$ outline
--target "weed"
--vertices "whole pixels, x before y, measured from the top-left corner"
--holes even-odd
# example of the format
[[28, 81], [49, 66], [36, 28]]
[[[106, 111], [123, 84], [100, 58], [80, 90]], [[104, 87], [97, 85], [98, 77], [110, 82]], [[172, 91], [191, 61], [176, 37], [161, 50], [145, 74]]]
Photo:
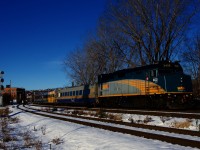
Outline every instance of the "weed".
[[76, 115], [79, 114], [79, 111], [75, 110], [71, 112], [72, 115]]
[[29, 131], [25, 131], [22, 136], [24, 140], [24, 146], [26, 147], [30, 147], [32, 145], [31, 132]]
[[10, 121], [11, 125], [13, 123], [19, 123], [19, 121], [20, 121], [18, 117], [12, 117], [11, 119], [10, 117]]
[[39, 141], [35, 141], [33, 145], [34, 146], [36, 150], [42, 150], [42, 141], [38, 140]]
[[45, 125], [41, 127], [42, 134], [45, 135], [46, 133], [46, 125]]
[[37, 131], [36, 127], [34, 125], [34, 127], [33, 131]]
[[114, 114], [108, 114], [108, 118], [112, 120], [114, 120], [115, 116]]
[[3, 138], [3, 142], [7, 142], [12, 141], [12, 139], [10, 135], [9, 134], [5, 134]]
[[4, 142], [0, 142], [0, 149], [6, 149], [5, 143]]

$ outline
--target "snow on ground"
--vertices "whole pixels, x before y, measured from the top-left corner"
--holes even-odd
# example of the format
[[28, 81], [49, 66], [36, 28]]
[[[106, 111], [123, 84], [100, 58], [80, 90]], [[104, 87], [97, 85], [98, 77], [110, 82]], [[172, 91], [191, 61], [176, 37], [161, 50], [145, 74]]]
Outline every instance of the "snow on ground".
[[[60, 138], [63, 143], [56, 145], [51, 142], [51, 148], [55, 150], [136, 150], [140, 149], [141, 150], [164, 150], [168, 149], [173, 150], [190, 150], [194, 148], [180, 146], [167, 143], [156, 140], [152, 140], [134, 136], [126, 134], [117, 133], [95, 128], [63, 121], [58, 120], [40, 116], [25, 112], [22, 111], [16, 108], [9, 108], [13, 111], [10, 115], [13, 117], [18, 117], [21, 121], [17, 124], [15, 124], [16, 130], [22, 130], [26, 131], [27, 130], [31, 131], [32, 136], [36, 139], [42, 141], [43, 145], [43, 149], [49, 149], [50, 145], [48, 143], [54, 139]], [[42, 128], [46, 128], [44, 136], [42, 132]], [[32, 147], [28, 149], [33, 149]]]
[[[194, 119], [182, 118], [159, 116], [144, 115], [132, 114], [128, 114], [112, 113], [108, 113], [111, 114], [118, 115], [122, 117], [122, 121], [125, 122], [131, 122], [131, 120], [135, 122], [135, 123], [139, 123], [143, 124], [144, 120], [150, 119], [149, 120], [149, 121], [144, 124], [151, 125], [165, 127], [169, 127], [174, 128], [174, 125], [178, 123], [181, 123], [188, 122], [188, 126], [183, 126], [185, 127], [180, 129], [183, 129], [196, 131], [200, 131], [200, 119]], [[65, 113], [72, 114], [73, 109], [63, 109], [59, 111], [59, 108], [58, 111], [54, 111], [54, 112], [61, 113]], [[26, 105], [31, 108], [44, 110], [48, 109], [46, 107], [30, 106]], [[86, 117], [90, 117], [92, 116], [88, 116]], [[87, 112], [86, 110], [85, 112]]]
[[[186, 135], [180, 134], [171, 133], [167, 132], [159, 131], [147, 129], [145, 129], [133, 127], [121, 125], [109, 123], [96, 121], [94, 120], [89, 120], [85, 119], [87, 120], [80, 118], [76, 118], [69, 116], [63, 116], [63, 115], [61, 116], [57, 114], [52, 114], [47, 112], [43, 112], [39, 111], [40, 112], [36, 112], [42, 114], [51, 115], [64, 118], [79, 120], [84, 122], [84, 121], [93, 123], [105, 125], [118, 127], [120, 128], [124, 128], [128, 129], [141, 131], [144, 132], [157, 134], [166, 135], [168, 136], [181, 138], [194, 140], [199, 141], [200, 141], [200, 138], [195, 136]], [[152, 119], [153, 121], [154, 117], [154, 115]], [[175, 118], [178, 119], [180, 118]], [[142, 124], [142, 119], [141, 122]], [[34, 109], [33, 111], [35, 111]], [[140, 116], [139, 118], [141, 118]]]

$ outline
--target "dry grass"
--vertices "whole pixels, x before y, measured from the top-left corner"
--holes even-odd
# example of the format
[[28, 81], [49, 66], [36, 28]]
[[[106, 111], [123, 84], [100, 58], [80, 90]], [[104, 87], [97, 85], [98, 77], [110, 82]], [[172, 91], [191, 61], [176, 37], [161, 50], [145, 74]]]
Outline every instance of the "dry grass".
[[25, 131], [22, 136], [24, 141], [24, 145], [25, 147], [29, 147], [33, 145], [33, 142], [31, 136], [31, 132], [29, 131]]
[[191, 122], [187, 120], [186, 121], [180, 122], [175, 121], [173, 122], [171, 127], [178, 128], [178, 129], [181, 128], [189, 128], [189, 127], [191, 124]]
[[56, 145], [58, 145], [64, 142], [61, 138], [55, 137], [57, 138], [52, 139], [52, 141], [51, 142]]
[[88, 110], [87, 115], [92, 116], [96, 116], [96, 112], [90, 111], [89, 112]]
[[20, 119], [17, 117], [13, 117], [11, 118], [10, 119], [10, 123], [12, 124], [19, 123]]
[[5, 150], [6, 148], [6, 147], [4, 142], [0, 142], [0, 149], [1, 149]]
[[96, 116], [100, 118], [108, 118], [108, 114], [102, 109], [98, 109], [96, 112]]
[[10, 113], [12, 112], [8, 110], [10, 109], [7, 107], [4, 109], [0, 109], [0, 116], [7, 117], [9, 113]]
[[35, 149], [36, 150], [42, 150], [42, 141], [38, 140], [39, 141], [35, 141], [33, 144], [33, 145]]
[[44, 136], [46, 133], [46, 125], [45, 125], [41, 127], [41, 131]]
[[115, 114], [117, 115], [113, 114], [109, 114], [107, 115], [109, 119], [117, 121], [122, 121], [122, 115], [120, 114]]

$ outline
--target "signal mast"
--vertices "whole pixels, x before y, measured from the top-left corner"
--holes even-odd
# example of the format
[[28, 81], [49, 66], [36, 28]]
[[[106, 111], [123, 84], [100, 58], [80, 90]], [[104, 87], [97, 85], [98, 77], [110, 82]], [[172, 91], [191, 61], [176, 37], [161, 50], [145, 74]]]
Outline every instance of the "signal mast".
[[4, 71], [0, 71], [0, 106], [3, 106], [3, 101], [2, 92], [4, 89], [3, 83], [4, 81], [3, 74], [4, 76]]

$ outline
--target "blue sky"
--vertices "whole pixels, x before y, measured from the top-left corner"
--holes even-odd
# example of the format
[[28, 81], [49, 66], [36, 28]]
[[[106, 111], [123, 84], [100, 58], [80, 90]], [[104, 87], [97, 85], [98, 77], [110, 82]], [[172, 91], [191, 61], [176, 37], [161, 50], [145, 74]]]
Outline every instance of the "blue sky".
[[63, 70], [62, 62], [68, 52], [73, 50], [81, 45], [89, 32], [94, 31], [99, 17], [105, 9], [106, 0], [72, 0], [74, 1], [66, 0], [0, 0], [0, 53], [1, 51], [0, 60], [0, 69], [5, 72], [4, 78], [5, 80], [4, 85], [10, 84], [10, 79], [13, 87], [22, 87], [28, 90], [62, 87], [70, 83], [66, 76], [65, 72]]

